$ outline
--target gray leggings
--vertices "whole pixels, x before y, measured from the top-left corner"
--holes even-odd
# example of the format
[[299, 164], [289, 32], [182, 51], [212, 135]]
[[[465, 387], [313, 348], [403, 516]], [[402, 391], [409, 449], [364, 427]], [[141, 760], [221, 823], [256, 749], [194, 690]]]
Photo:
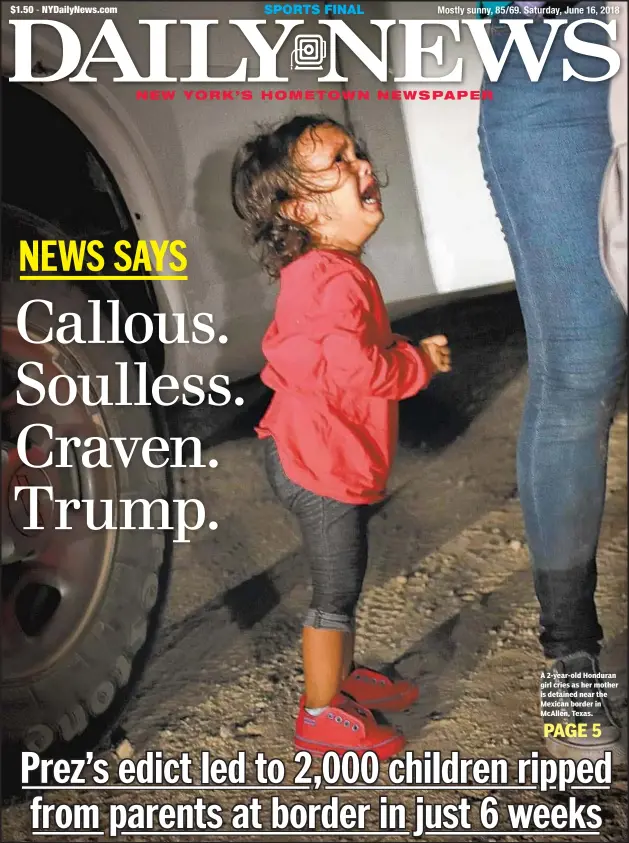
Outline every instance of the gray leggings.
[[368, 559], [367, 526], [368, 506], [348, 504], [317, 495], [292, 482], [286, 475], [282, 467], [274, 440], [270, 437], [264, 440], [266, 470], [271, 487], [282, 504], [297, 517], [299, 523], [306, 552], [310, 562], [313, 591], [311, 605], [304, 620], [304, 626], [353, 632], [356, 606], [362, 589]]

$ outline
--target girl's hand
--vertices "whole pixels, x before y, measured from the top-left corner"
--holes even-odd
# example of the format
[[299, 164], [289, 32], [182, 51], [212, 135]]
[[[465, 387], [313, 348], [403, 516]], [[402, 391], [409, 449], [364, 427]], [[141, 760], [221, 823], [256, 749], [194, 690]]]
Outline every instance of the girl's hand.
[[451, 355], [448, 343], [447, 337], [443, 335], [437, 335], [422, 340], [419, 345], [429, 357], [433, 365], [438, 372], [447, 372], [451, 371]]

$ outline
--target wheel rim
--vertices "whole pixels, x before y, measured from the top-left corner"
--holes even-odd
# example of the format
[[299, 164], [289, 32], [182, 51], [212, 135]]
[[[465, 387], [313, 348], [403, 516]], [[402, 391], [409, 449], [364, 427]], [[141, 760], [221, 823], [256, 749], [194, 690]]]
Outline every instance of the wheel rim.
[[[54, 430], [51, 439], [42, 428], [35, 428], [26, 445], [28, 461], [39, 464], [49, 456], [53, 465], [62, 461], [55, 436], [76, 436], [83, 442], [89, 436], [107, 437], [106, 424], [99, 407], [89, 407], [78, 398], [66, 407], [56, 406], [48, 397], [47, 385], [54, 376], [62, 374], [75, 378], [80, 374], [95, 376], [87, 360], [80, 359], [80, 349], [50, 344], [30, 344], [21, 337], [14, 321], [2, 324], [2, 495], [3, 515], [1, 608], [3, 685], [22, 684], [38, 677], [69, 651], [93, 617], [109, 575], [115, 549], [116, 529], [89, 530], [86, 504], [67, 510], [67, 530], [53, 529], [59, 522], [59, 506], [40, 493], [37, 504], [38, 530], [29, 529], [28, 491], [15, 500], [15, 486], [51, 485], [53, 499], [118, 501], [116, 468], [83, 466], [80, 457], [85, 448], [82, 444], [68, 449], [68, 467], [33, 468], [25, 465], [16, 448], [18, 433], [30, 424], [46, 424]], [[35, 400], [16, 376], [20, 364], [32, 361], [43, 364], [43, 374], [28, 373], [46, 387], [46, 398], [34, 407], [17, 404], [18, 389], [25, 400]], [[94, 523], [101, 524], [105, 521], [105, 503], [95, 504]], [[35, 326], [29, 326], [29, 336], [45, 337]], [[115, 525], [118, 511], [114, 502], [111, 506]]]

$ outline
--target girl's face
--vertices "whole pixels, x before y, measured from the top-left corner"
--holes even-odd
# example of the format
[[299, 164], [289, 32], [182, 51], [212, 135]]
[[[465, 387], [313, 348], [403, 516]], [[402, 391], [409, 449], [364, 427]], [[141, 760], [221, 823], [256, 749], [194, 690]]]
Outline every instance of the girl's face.
[[[292, 215], [314, 233], [320, 245], [357, 253], [376, 230], [384, 218], [378, 183], [374, 175], [371, 163], [364, 157], [360, 157], [350, 136], [336, 126], [323, 124], [303, 133], [297, 141], [293, 154], [294, 163], [298, 168], [306, 188], [304, 196], [292, 201]], [[312, 185], [312, 194], [306, 191]]]

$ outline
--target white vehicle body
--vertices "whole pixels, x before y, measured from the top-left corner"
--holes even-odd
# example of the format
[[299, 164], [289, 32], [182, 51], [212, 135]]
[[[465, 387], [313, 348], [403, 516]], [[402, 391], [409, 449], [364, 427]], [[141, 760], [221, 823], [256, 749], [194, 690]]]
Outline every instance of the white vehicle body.
[[[145, 86], [111, 81], [119, 72], [116, 65], [95, 65], [99, 83], [72, 83], [67, 80], [29, 86], [72, 120], [108, 167], [133, 220], [140, 240], [185, 240], [189, 281], [164, 281], [154, 286], [159, 307], [166, 312], [212, 312], [216, 330], [229, 336], [226, 344], [166, 346], [164, 371], [180, 378], [192, 372], [202, 375], [220, 372], [234, 380], [255, 374], [261, 367], [260, 341], [272, 315], [276, 290], [246, 252], [241, 224], [231, 208], [229, 182], [231, 161], [237, 145], [255, 130], [256, 122], [272, 123], [297, 112], [325, 112], [342, 121], [348, 116], [367, 142], [378, 170], [385, 172], [389, 183], [383, 194], [386, 220], [367, 248], [366, 257], [380, 283], [393, 319], [408, 315], [444, 296], [456, 296], [511, 282], [513, 270], [484, 180], [477, 145], [478, 100], [376, 101], [377, 90], [398, 88], [396, 82], [379, 83], [350, 50], [343, 50], [344, 88], [371, 91], [371, 100], [349, 100], [346, 114], [342, 101], [265, 101], [235, 102], [186, 100], [182, 90], [202, 87], [193, 83], [175, 82]], [[238, 28], [227, 24], [230, 19], [262, 18], [263, 2], [242, 2], [120, 2], [113, 18], [141, 73], [145, 74], [148, 57], [147, 28], [137, 24], [141, 19], [219, 19], [222, 23], [211, 31], [210, 66], [214, 76], [224, 77], [235, 71], [243, 55], [257, 59]], [[445, 36], [444, 64], [438, 68], [434, 57], [426, 56], [426, 72], [444, 76], [462, 56], [464, 73], [461, 83], [434, 82], [435, 87], [480, 89], [483, 67], [465, 27], [457, 44], [447, 29], [435, 26], [434, 37]], [[369, 19], [438, 19], [437, 2], [364, 2], [364, 14], [346, 21], [377, 53], [381, 34]], [[36, 27], [32, 59], [50, 73], [60, 65], [60, 39], [51, 27]], [[168, 74], [184, 77], [189, 71], [189, 29], [174, 26], [169, 47]], [[72, 26], [87, 53], [103, 23], [103, 15], [74, 15], [55, 18]], [[316, 71], [290, 72], [290, 81], [273, 85], [247, 82], [240, 87], [320, 89], [332, 86], [318, 82]], [[14, 36], [8, 4], [3, 4], [3, 75], [12, 76]], [[135, 94], [140, 87], [175, 90], [180, 94], [170, 101], [139, 101]], [[394, 66], [403, 60], [400, 27], [392, 27], [389, 60]], [[277, 63], [281, 73], [289, 69], [290, 47], [286, 44]], [[304, 15], [303, 32], [318, 30], [317, 17]], [[215, 88], [239, 86], [229, 82], [211, 84]], [[264, 32], [272, 43], [277, 36]]]

